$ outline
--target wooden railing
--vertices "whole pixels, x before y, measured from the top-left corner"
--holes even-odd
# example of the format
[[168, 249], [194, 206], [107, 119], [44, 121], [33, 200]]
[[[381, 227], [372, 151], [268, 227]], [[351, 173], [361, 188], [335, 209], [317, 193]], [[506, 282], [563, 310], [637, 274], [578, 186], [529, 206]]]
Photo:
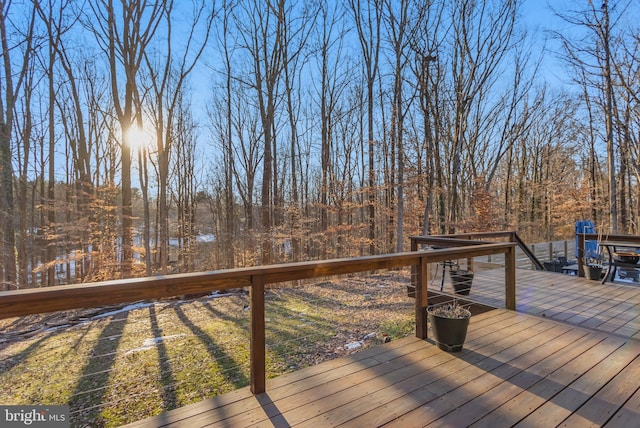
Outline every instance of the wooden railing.
[[[118, 280], [95, 283], [0, 292], [0, 319], [26, 315], [81, 308], [99, 307], [110, 304], [116, 304], [238, 288], [248, 286], [250, 293], [250, 389], [255, 394], [264, 392], [266, 381], [265, 306], [264, 293], [266, 285], [295, 280], [316, 278], [353, 273], [411, 266], [414, 273], [416, 337], [427, 338], [427, 302], [428, 264], [456, 258], [469, 258], [494, 254], [505, 254], [505, 305], [507, 309], [515, 310], [515, 243], [489, 243], [466, 241], [466, 245], [429, 251], [416, 251], [393, 254], [265, 266], [199, 273], [179, 274], [159, 277]], [[464, 245], [462, 241], [454, 245]]]
[[544, 270], [544, 266], [538, 259], [528, 246], [524, 242], [515, 231], [494, 231], [490, 232], [472, 232], [447, 235], [437, 235], [417, 236], [411, 237], [411, 247], [412, 251], [417, 250], [419, 245], [428, 245], [437, 246], [442, 245], [442, 241], [437, 241], [440, 239], [445, 239], [444, 244], [451, 247], [463, 245], [467, 245], [471, 242], [476, 244], [494, 242], [491, 240], [499, 239], [508, 242], [512, 242], [516, 244], [530, 260], [534, 268], [538, 270]]
[[636, 244], [640, 247], [640, 236], [634, 235], [604, 234], [586, 233], [575, 234], [578, 238], [577, 248], [578, 260], [578, 275], [584, 278], [584, 271], [583, 267], [585, 260], [585, 241], [612, 241], [616, 242]]

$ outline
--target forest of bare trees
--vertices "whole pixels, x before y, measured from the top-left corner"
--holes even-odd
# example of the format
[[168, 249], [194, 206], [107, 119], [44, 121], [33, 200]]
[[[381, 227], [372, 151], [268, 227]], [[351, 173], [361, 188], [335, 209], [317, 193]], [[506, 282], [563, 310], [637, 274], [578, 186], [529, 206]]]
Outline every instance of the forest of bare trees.
[[531, 242], [571, 237], [576, 220], [592, 219], [601, 231], [637, 234], [640, 211], [640, 27], [634, 18], [640, 11], [635, 2], [575, 2], [538, 12], [549, 17], [549, 28], [532, 28], [524, 0], [349, 0], [340, 2], [273, 0], [34, 0], [22, 1], [0, 0], [0, 246], [2, 290], [283, 262], [405, 251], [410, 235], [512, 229]]

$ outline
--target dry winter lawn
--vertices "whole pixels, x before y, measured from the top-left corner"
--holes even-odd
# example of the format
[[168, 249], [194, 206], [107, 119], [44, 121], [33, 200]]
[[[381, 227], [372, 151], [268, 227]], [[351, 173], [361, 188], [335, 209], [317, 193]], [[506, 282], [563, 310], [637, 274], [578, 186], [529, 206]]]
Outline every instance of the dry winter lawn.
[[[143, 302], [123, 308], [113, 307], [19, 318], [0, 321], [0, 404], [70, 404], [73, 426], [118, 426], [245, 386], [249, 382], [248, 294], [243, 290], [232, 293], [179, 301]], [[273, 377], [414, 333], [413, 300], [405, 295], [410, 271], [400, 270], [370, 275], [344, 277], [311, 284], [288, 284], [266, 292], [267, 342], [267, 373]]]

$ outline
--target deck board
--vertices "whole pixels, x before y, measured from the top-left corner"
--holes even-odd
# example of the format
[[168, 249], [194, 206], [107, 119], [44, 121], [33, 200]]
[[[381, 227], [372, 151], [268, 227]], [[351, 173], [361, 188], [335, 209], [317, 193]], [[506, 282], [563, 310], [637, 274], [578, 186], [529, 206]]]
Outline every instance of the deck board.
[[[615, 350], [601, 359], [568, 387], [564, 389], [530, 414], [516, 426], [530, 427], [551, 426], [556, 426], [568, 418], [585, 404], [595, 394], [613, 378], [639, 354], [636, 346], [622, 347]], [[585, 362], [585, 366], [577, 368], [581, 370], [591, 365], [591, 362]], [[597, 421], [589, 422], [598, 425]], [[616, 412], [620, 405], [615, 407]]]
[[[517, 272], [516, 303], [518, 312], [549, 318], [628, 337], [640, 337], [640, 312], [634, 309], [640, 308], [640, 284], [634, 285], [594, 281], [579, 277], [541, 271], [519, 270]], [[495, 307], [504, 307], [504, 280], [494, 270], [477, 272], [470, 296], [472, 300]]]
[[601, 389], [585, 402], [586, 403], [563, 422], [570, 426], [585, 426], [588, 424], [594, 424], [602, 426], [619, 407], [613, 403], [624, 402], [628, 397], [632, 396], [638, 388], [638, 383], [637, 374], [640, 373], [640, 359], [636, 356], [630, 364], [629, 364]]
[[[551, 375], [593, 348], [593, 341], [584, 331], [573, 330], [570, 336], [564, 337], [570, 341], [566, 346], [561, 346], [549, 355], [527, 369], [517, 374], [508, 382], [504, 382], [492, 389], [472, 399], [464, 408], [465, 420], [473, 427], [485, 427], [508, 426], [516, 423], [533, 409], [534, 402], [544, 402], [545, 392], [547, 397], [552, 396], [551, 388], [544, 388], [545, 382], [551, 387], [561, 384], [548, 381]], [[484, 415], [482, 409], [487, 407], [487, 402], [492, 402], [490, 408], [495, 409]]]
[[535, 384], [528, 387], [484, 416], [473, 426], [478, 427], [512, 426], [520, 421], [552, 399], [582, 375], [582, 371], [593, 366], [595, 361], [601, 361], [621, 346], [618, 338], [592, 343], [590, 337], [579, 345], [580, 349], [588, 348], [578, 355], [572, 354], [570, 359], [563, 361], [561, 366], [538, 380]]
[[[185, 426], [238, 427], [398, 426], [457, 426], [464, 425], [477, 427], [516, 426], [628, 426], [637, 424], [640, 411], [640, 341], [636, 340], [640, 330], [640, 287], [597, 282], [558, 274], [518, 270], [517, 282], [517, 312], [498, 309], [473, 316], [464, 348], [459, 354], [441, 351], [432, 341], [409, 337], [268, 380], [266, 393], [253, 396], [247, 387], [135, 423], [131, 427]], [[503, 305], [504, 283], [498, 275], [491, 271], [477, 273], [470, 298], [478, 302]]]
[[[389, 383], [415, 382], [416, 377], [429, 370], [433, 370], [440, 365], [454, 366], [458, 361], [450, 354], [443, 353], [434, 347], [425, 351], [416, 352], [413, 348], [413, 340], [397, 353], [387, 353], [376, 358], [380, 361], [379, 366], [363, 374], [355, 373], [332, 382], [326, 382], [315, 389], [312, 397], [302, 395], [290, 396], [284, 396], [279, 389], [268, 389], [270, 398], [274, 400], [283, 400], [282, 404], [277, 407], [282, 411], [287, 412], [287, 421], [292, 424], [301, 424], [314, 416], [343, 406], [345, 402], [349, 403], [348, 414], [352, 417], [353, 408], [358, 404], [357, 400], [365, 397], [365, 401], [359, 403], [369, 407], [371, 403], [370, 398], [383, 388]], [[493, 316], [489, 318], [479, 319], [478, 323], [470, 332], [477, 331], [479, 335], [479, 341], [490, 335], [480, 334], [483, 329], [490, 326], [496, 329], [505, 328], [509, 325], [509, 321]], [[380, 379], [377, 373], [381, 370], [386, 374], [384, 379]], [[246, 414], [242, 419], [237, 420], [248, 426]], [[531, 326], [538, 323], [534, 320], [525, 324]], [[250, 415], [250, 419], [254, 422], [258, 415]]]
[[[526, 347], [529, 351], [536, 343], [544, 341], [542, 333], [548, 333], [550, 329], [546, 328], [541, 323], [502, 340], [494, 342], [495, 346], [494, 353], [487, 355], [469, 350], [462, 355], [463, 359], [454, 359], [446, 363], [432, 367], [423, 367], [422, 373], [416, 378], [408, 378], [398, 384], [396, 375], [384, 376], [386, 385], [381, 384], [385, 387], [372, 393], [369, 388], [359, 388], [360, 393], [358, 399], [349, 403], [339, 402], [342, 411], [337, 411], [333, 408], [325, 409], [324, 415], [306, 421], [300, 426], [335, 426], [349, 422], [350, 426], [357, 426], [363, 422], [357, 421], [352, 423], [354, 408], [356, 413], [364, 413], [363, 420], [372, 419], [366, 409], [378, 408], [395, 400], [411, 398], [422, 389], [425, 394], [421, 394], [421, 400], [425, 401], [425, 396], [431, 396], [435, 399], [447, 394], [447, 405], [452, 405], [452, 388], [459, 383], [469, 383], [491, 370], [502, 364], [503, 353], [510, 352], [517, 346]], [[377, 419], [378, 423], [390, 421], [390, 413], [384, 415], [388, 420]], [[536, 334], [538, 341], [526, 339], [531, 334]], [[482, 340], [472, 345], [486, 347]]]
[[[640, 389], [637, 389], [633, 395], [624, 405], [619, 411], [615, 413], [611, 419], [603, 426], [607, 427], [629, 427], [638, 425], [638, 420], [640, 413]], [[637, 379], [636, 375], [635, 379]]]

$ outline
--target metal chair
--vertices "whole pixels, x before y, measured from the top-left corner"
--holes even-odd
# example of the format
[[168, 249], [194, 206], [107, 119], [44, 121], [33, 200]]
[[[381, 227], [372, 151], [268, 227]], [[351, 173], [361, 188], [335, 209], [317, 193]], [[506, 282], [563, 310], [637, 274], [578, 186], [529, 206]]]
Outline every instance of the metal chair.
[[446, 260], [441, 263], [438, 264], [443, 266], [443, 270], [442, 274], [440, 291], [443, 291], [443, 289], [446, 273], [447, 268], [449, 268], [450, 272], [454, 267], [457, 269], [459, 268], [459, 263], [456, 261], [450, 260]]

